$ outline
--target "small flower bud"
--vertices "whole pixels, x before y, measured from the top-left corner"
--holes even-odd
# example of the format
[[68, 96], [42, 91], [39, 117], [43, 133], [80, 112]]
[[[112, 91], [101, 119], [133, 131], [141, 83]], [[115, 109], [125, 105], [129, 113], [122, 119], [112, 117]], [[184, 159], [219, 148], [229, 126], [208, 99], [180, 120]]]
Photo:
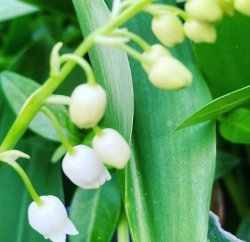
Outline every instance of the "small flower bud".
[[128, 161], [130, 157], [131, 153], [129, 146], [125, 140], [117, 131], [113, 129], [107, 128], [108, 129], [103, 129], [103, 133], [100, 135], [96, 135], [93, 140], [93, 148], [96, 153], [104, 163], [120, 169], [124, 168]]
[[82, 188], [87, 189], [94, 189], [98, 188], [106, 182], [112, 178], [102, 162], [96, 154], [93, 149], [87, 146], [83, 145], [78, 145], [74, 147], [75, 153], [72, 155], [68, 153], [65, 156], [62, 162], [62, 168], [65, 174], [73, 183]]
[[191, 84], [192, 80], [192, 75], [190, 71], [179, 61], [176, 59], [172, 57], [162, 57], [156, 62], [150, 70], [148, 74], [150, 82], [157, 87], [161, 89], [172, 90], [179, 89], [187, 86]]
[[202, 42], [213, 43], [216, 41], [216, 30], [214, 26], [207, 23], [203, 23], [192, 19], [191, 20], [187, 20], [184, 25], [184, 30], [188, 38], [189, 38], [195, 42], [198, 43]]
[[71, 220], [68, 218], [66, 210], [62, 203], [57, 197], [49, 195], [50, 196], [42, 196], [40, 197], [44, 204], [39, 205], [34, 202], [29, 205], [28, 212], [28, 216], [29, 222], [32, 228], [41, 234], [46, 238], [44, 239], [49, 239], [54, 242], [66, 242], [66, 234], [73, 235], [79, 234]]
[[250, 0], [235, 0], [234, 2], [234, 6], [237, 11], [241, 13], [246, 15], [250, 15]]
[[168, 49], [163, 46], [159, 44], [155, 44], [151, 46], [150, 50], [145, 52], [142, 54], [144, 58], [153, 64], [147, 64], [143, 63], [142, 66], [146, 72], [148, 72], [152, 65], [161, 57], [166, 56], [164, 57], [171, 56], [171, 54], [168, 50]]
[[97, 84], [93, 85], [87, 83], [77, 86], [72, 93], [69, 109], [70, 117], [73, 123], [77, 125], [80, 128], [89, 128], [95, 126], [102, 118], [104, 114], [106, 107], [107, 99], [105, 90], [101, 86]]
[[154, 17], [152, 21], [152, 30], [155, 35], [164, 45], [169, 46], [173, 46], [175, 45], [183, 42], [185, 37], [182, 24], [180, 20], [177, 16], [173, 15], [162, 15], [158, 17]]
[[218, 0], [189, 0], [185, 5], [185, 10], [187, 14], [191, 17], [196, 19], [200, 21], [209, 22], [214, 22], [219, 20], [222, 18], [223, 12], [219, 3]]

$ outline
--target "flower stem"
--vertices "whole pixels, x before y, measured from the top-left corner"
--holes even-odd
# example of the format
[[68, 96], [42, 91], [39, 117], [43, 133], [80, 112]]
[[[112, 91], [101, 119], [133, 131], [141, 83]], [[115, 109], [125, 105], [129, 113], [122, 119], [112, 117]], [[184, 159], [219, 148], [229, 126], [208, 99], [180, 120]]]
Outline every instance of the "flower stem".
[[35, 190], [29, 178], [23, 169], [16, 161], [13, 161], [5, 164], [8, 164], [15, 169], [15, 170], [19, 175], [23, 181], [30, 195], [35, 202], [40, 206], [44, 203], [43, 202]]
[[[63, 66], [60, 71], [56, 76], [52, 76], [48, 78], [46, 82], [29, 97], [10, 129], [2, 143], [0, 147], [0, 152], [8, 150], [13, 148], [28, 128], [29, 124], [36, 114], [37, 114], [47, 98], [52, 94], [65, 79], [76, 65], [74, 62], [69, 62]], [[74, 53], [75, 55], [84, 56], [90, 48], [94, 46], [95, 42], [95, 37], [98, 35], [104, 35], [109, 33], [124, 23], [143, 9], [154, 0], [141, 0], [132, 5], [125, 10], [116, 18], [112, 19], [106, 24], [102, 27], [91, 33], [79, 46]]]
[[118, 226], [117, 233], [117, 241], [120, 242], [128, 242], [130, 241], [129, 236], [128, 224], [127, 221], [125, 212], [122, 212]]
[[93, 129], [94, 133], [98, 136], [101, 136], [103, 134], [103, 130], [97, 125], [93, 127]]
[[72, 61], [76, 63], [85, 71], [87, 78], [87, 82], [92, 85], [96, 85], [96, 82], [94, 74], [92, 69], [89, 63], [84, 59], [77, 55], [71, 54], [65, 54], [60, 57], [60, 61], [61, 63], [69, 61]]
[[50, 120], [54, 126], [55, 129], [65, 149], [69, 154], [73, 155], [75, 152], [75, 151], [72, 146], [65, 137], [60, 124], [58, 120], [54, 114], [47, 108], [43, 106], [41, 109], [42, 112], [47, 115], [47, 116]]

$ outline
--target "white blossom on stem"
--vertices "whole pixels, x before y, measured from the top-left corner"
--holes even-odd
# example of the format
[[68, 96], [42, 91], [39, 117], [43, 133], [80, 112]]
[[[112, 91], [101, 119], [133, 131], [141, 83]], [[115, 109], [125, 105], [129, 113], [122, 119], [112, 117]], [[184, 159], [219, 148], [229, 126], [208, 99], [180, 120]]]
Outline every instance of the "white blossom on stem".
[[235, 0], [234, 2], [234, 6], [236, 10], [243, 14], [248, 15], [250, 15], [250, 0]]
[[75, 153], [71, 154], [67, 153], [64, 158], [62, 162], [62, 167], [65, 174], [74, 184], [82, 188], [87, 189], [94, 189], [98, 188], [102, 185], [107, 181], [111, 179], [111, 177], [108, 171], [105, 167], [103, 163], [94, 151], [93, 149], [85, 145], [78, 145], [74, 147]]
[[76, 87], [71, 95], [71, 99], [69, 109], [70, 117], [73, 123], [80, 128], [90, 128], [96, 125], [102, 118], [104, 114], [106, 108], [107, 100], [106, 92], [101, 86], [97, 84], [93, 85], [94, 84], [85, 83], [87, 84], [82, 84]]
[[105, 128], [107, 129], [103, 129], [101, 134], [95, 136], [93, 140], [93, 148], [96, 153], [103, 162], [116, 168], [120, 169], [124, 168], [128, 161], [130, 157], [131, 153], [129, 146], [123, 137], [115, 130], [110, 128]]
[[28, 211], [28, 216], [29, 222], [32, 228], [41, 234], [47, 239], [49, 239], [54, 242], [66, 242], [66, 234], [73, 235], [79, 234], [71, 220], [68, 218], [66, 210], [64, 206], [60, 200], [57, 197], [50, 195], [47, 196], [42, 196], [40, 197], [43, 203], [39, 206], [36, 202], [32, 202], [29, 206]]

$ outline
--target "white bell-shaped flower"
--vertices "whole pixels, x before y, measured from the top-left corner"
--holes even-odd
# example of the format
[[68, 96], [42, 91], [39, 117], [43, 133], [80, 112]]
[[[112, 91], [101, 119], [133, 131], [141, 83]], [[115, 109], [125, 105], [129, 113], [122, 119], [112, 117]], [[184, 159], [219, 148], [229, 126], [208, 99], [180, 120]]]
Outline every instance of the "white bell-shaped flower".
[[152, 23], [152, 30], [155, 35], [164, 45], [169, 46], [173, 46], [175, 45], [183, 42], [185, 37], [182, 24], [180, 20], [177, 16], [169, 14], [170, 15], [162, 15], [158, 17], [158, 16], [153, 18]]
[[103, 130], [102, 134], [98, 135], [95, 136], [93, 140], [93, 148], [96, 153], [104, 163], [112, 166], [116, 168], [120, 169], [124, 168], [128, 161], [130, 157], [131, 153], [129, 146], [125, 140], [117, 131], [113, 129], [108, 128]]
[[187, 86], [191, 84], [192, 80], [192, 75], [190, 71], [179, 61], [176, 59], [172, 57], [163, 57], [158, 60], [150, 70], [148, 74], [149, 79], [152, 84], [161, 89], [169, 90], [173, 90], [182, 88]]
[[171, 56], [171, 54], [167, 48], [159, 44], [153, 44], [150, 49], [142, 54], [143, 56], [150, 64], [144, 63], [143, 62], [142, 66], [146, 72], [148, 72], [154, 63], [160, 58], [165, 56], [166, 57]]
[[250, 15], [250, 0], [235, 0], [234, 2], [234, 6], [236, 10], [243, 14], [248, 15]]
[[219, 2], [219, 0], [189, 0], [185, 5], [185, 10], [187, 14], [191, 17], [196, 19], [200, 21], [210, 22], [214, 22], [219, 20], [221, 19], [223, 15], [223, 11]]
[[78, 86], [75, 88], [72, 94], [69, 109], [70, 117], [73, 123], [77, 125], [80, 128], [90, 128], [96, 125], [102, 118], [104, 114], [106, 107], [107, 102], [107, 98], [105, 90], [98, 84], [94, 85], [86, 83]]
[[103, 163], [97, 155], [92, 148], [84, 145], [78, 145], [74, 147], [75, 153], [72, 155], [68, 153], [65, 156], [62, 162], [62, 168], [66, 176], [76, 185], [82, 188], [87, 189], [94, 189], [98, 188], [102, 185], [107, 181], [111, 179], [111, 177], [108, 171], [105, 167]]
[[189, 20], [187, 20], [184, 25], [184, 30], [187, 37], [197, 43], [204, 42], [209, 43], [213, 43], [216, 41], [217, 33], [216, 35], [216, 30], [214, 26], [210, 24], [200, 22], [193, 19]]
[[28, 212], [28, 216], [29, 222], [32, 228], [41, 234], [47, 239], [49, 239], [54, 242], [66, 242], [66, 234], [73, 235], [79, 234], [71, 220], [68, 218], [66, 210], [64, 206], [60, 200], [57, 197], [50, 195], [47, 196], [42, 196], [40, 197], [43, 202], [43, 205], [39, 205], [35, 202], [33, 202], [29, 205]]

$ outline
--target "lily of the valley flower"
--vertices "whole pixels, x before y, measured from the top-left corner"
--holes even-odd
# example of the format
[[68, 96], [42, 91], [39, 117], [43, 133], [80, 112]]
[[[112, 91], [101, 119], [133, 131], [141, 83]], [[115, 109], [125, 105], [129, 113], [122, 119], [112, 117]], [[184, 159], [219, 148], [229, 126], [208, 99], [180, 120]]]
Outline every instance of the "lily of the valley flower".
[[223, 11], [220, 5], [219, 0], [188, 0], [185, 6], [185, 10], [187, 14], [191, 17], [200, 21], [209, 22], [213, 22], [217, 21], [221, 19], [223, 14]]
[[75, 124], [80, 128], [89, 128], [95, 126], [102, 118], [106, 109], [107, 99], [105, 90], [98, 84], [94, 85], [86, 83], [78, 86], [74, 90], [72, 94], [69, 109], [70, 117], [73, 123]]
[[248, 15], [250, 15], [250, 0], [235, 0], [234, 3], [234, 5], [235, 9], [241, 13]]
[[171, 90], [179, 89], [187, 86], [191, 84], [192, 80], [192, 75], [190, 71], [179, 61], [176, 59], [172, 57], [161, 57], [152, 67], [148, 73], [148, 76], [151, 83], [160, 89]]
[[163, 46], [159, 44], [153, 44], [150, 49], [142, 54], [144, 58], [149, 62], [147, 63], [142, 63], [142, 66], [146, 72], [148, 72], [154, 63], [160, 58], [165, 56], [166, 57], [171, 56], [171, 54], [166, 47]]
[[130, 157], [131, 153], [129, 146], [125, 140], [117, 131], [113, 129], [107, 128], [108, 129], [103, 129], [101, 134], [95, 136], [93, 140], [93, 148], [96, 153], [103, 162], [116, 168], [120, 169], [124, 168], [128, 161]]
[[57, 197], [49, 195], [50, 196], [42, 196], [40, 197], [43, 203], [39, 205], [34, 202], [31, 203], [28, 209], [28, 216], [29, 222], [32, 228], [41, 234], [47, 239], [49, 239], [54, 242], [66, 242], [66, 234], [73, 235], [79, 234], [71, 220], [68, 218], [66, 210], [62, 203]]
[[186, 36], [195, 42], [198, 43], [202, 42], [213, 43], [216, 41], [216, 30], [214, 26], [210, 24], [197, 21], [193, 19], [189, 20], [187, 20], [184, 25], [184, 29]]
[[180, 20], [177, 16], [169, 14], [170, 15], [167, 15], [155, 16], [152, 21], [152, 30], [155, 35], [164, 45], [169, 46], [173, 46], [175, 45], [183, 42], [185, 37], [182, 24]]
[[65, 174], [73, 183], [82, 188], [87, 189], [94, 189], [98, 188], [107, 181], [111, 179], [111, 177], [108, 171], [102, 162], [96, 154], [93, 149], [87, 146], [83, 145], [78, 145], [74, 147], [75, 153], [71, 155], [71, 154], [67, 153], [64, 158], [62, 162], [62, 167]]

